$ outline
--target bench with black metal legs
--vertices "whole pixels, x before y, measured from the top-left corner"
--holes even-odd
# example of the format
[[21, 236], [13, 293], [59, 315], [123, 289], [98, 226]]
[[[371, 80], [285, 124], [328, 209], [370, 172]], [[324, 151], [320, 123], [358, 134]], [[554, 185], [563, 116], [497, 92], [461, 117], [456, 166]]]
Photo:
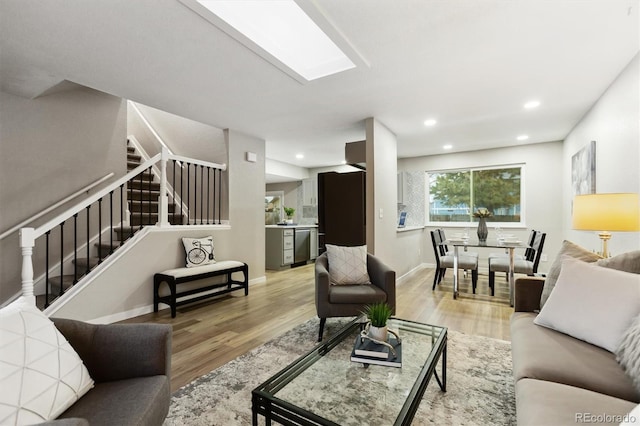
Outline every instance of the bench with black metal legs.
[[[176, 307], [241, 289], [248, 295], [248, 264], [238, 261], [226, 260], [203, 266], [170, 269], [154, 275], [154, 312], [158, 312], [159, 303], [164, 303], [170, 306], [172, 319], [176, 317]], [[178, 292], [176, 285], [226, 275], [226, 282], [211, 284]], [[170, 293], [165, 296], [160, 296], [160, 288], [163, 281], [168, 285]], [[243, 273], [243, 280], [234, 280], [232, 276], [235, 273]], [[178, 300], [198, 293], [206, 293], [199, 296]]]

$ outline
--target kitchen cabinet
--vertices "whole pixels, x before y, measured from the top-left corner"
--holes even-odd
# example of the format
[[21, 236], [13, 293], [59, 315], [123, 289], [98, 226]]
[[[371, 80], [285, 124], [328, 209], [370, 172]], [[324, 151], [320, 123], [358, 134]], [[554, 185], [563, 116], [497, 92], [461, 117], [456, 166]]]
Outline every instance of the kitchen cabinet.
[[313, 178], [309, 178], [302, 181], [303, 196], [303, 205], [308, 206], [313, 206], [317, 205], [318, 200], [317, 199], [317, 179]]
[[266, 226], [265, 268], [275, 270], [283, 269], [292, 265], [304, 264], [309, 260], [316, 258], [318, 249], [317, 236], [317, 228], [313, 226]]

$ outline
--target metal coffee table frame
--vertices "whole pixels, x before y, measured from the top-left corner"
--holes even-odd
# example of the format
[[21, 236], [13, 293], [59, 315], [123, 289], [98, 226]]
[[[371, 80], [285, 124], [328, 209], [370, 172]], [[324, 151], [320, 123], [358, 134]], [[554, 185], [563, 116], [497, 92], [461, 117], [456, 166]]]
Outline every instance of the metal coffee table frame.
[[[276, 396], [277, 392], [283, 388], [308, 368], [338, 345], [352, 337], [356, 329], [360, 329], [364, 324], [360, 318], [355, 318], [327, 341], [319, 344], [310, 351], [276, 374], [252, 391], [252, 425], [258, 425], [258, 415], [264, 416], [267, 425], [271, 425], [273, 421], [286, 425], [328, 425], [339, 426], [338, 424], [288, 402], [280, 399]], [[413, 419], [422, 397], [432, 376], [434, 376], [442, 391], [446, 393], [447, 327], [436, 327], [442, 330], [432, 346], [431, 350], [410, 391], [393, 425], [409, 425]], [[396, 319], [409, 327], [413, 324], [419, 328], [431, 325], [400, 319]], [[437, 364], [441, 358], [441, 379], [436, 372]]]

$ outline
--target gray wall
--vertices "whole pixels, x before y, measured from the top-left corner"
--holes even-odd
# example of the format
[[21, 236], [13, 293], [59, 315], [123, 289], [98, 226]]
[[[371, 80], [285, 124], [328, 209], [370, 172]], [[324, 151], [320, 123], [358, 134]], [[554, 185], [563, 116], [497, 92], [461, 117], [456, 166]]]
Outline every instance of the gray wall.
[[[547, 233], [545, 245], [543, 252], [550, 259], [554, 258], [563, 240], [562, 227], [562, 192], [561, 185], [563, 173], [562, 167], [563, 159], [562, 142], [550, 142], [552, 143], [532, 144], [507, 148], [402, 159], [398, 160], [398, 170], [414, 172], [415, 171], [442, 170], [466, 167], [480, 167], [513, 164], [525, 164], [525, 191], [524, 200], [525, 228], [510, 228], [509, 232], [526, 239], [531, 229], [542, 230]], [[413, 244], [421, 249], [423, 263], [436, 264], [428, 231], [431, 227], [424, 231], [410, 231], [406, 233], [398, 233], [398, 239], [409, 239], [411, 237], [404, 234], [413, 234]], [[487, 269], [486, 256], [490, 250], [486, 252], [479, 250], [481, 257], [479, 268]], [[541, 262], [539, 271], [546, 271], [550, 262]], [[445, 229], [457, 230], [453, 227]], [[489, 226], [489, 233], [493, 231]]]
[[[640, 56], [636, 56], [565, 139], [563, 157], [562, 189], [563, 233], [565, 237], [587, 248], [597, 251], [601, 251], [601, 241], [595, 232], [572, 230], [571, 219], [572, 193], [571, 188], [571, 157], [590, 141], [596, 141], [596, 193], [632, 192], [640, 194], [640, 132], [639, 128], [640, 112]], [[640, 232], [614, 232], [609, 244], [609, 250], [614, 255], [640, 248]]]
[[[0, 202], [2, 208], [0, 215], [0, 233], [109, 173], [115, 172], [114, 180], [126, 173], [126, 105], [122, 99], [86, 87], [52, 94], [31, 100], [6, 93], [0, 93], [0, 127], [2, 131], [0, 145]], [[0, 241], [0, 303], [20, 291], [20, 254], [17, 233]], [[46, 217], [33, 223], [36, 226], [71, 206], [67, 204]], [[86, 194], [75, 199], [75, 203], [91, 194]]]
[[[184, 250], [181, 237], [199, 237], [213, 235], [216, 258], [220, 260], [232, 259], [246, 262], [249, 266], [249, 278], [254, 281], [264, 279], [265, 266], [264, 196], [264, 141], [230, 130], [224, 130], [228, 154], [230, 226], [215, 227], [199, 226], [143, 230], [136, 243], [129, 248], [125, 255], [116, 255], [116, 263], [95, 278], [91, 283], [80, 289], [79, 294], [55, 310], [47, 311], [49, 315], [95, 322], [110, 322], [150, 312], [152, 308], [152, 289], [153, 275], [164, 270], [184, 266]], [[254, 163], [245, 162], [245, 151], [257, 152], [258, 161]], [[161, 309], [168, 308], [162, 304]]]

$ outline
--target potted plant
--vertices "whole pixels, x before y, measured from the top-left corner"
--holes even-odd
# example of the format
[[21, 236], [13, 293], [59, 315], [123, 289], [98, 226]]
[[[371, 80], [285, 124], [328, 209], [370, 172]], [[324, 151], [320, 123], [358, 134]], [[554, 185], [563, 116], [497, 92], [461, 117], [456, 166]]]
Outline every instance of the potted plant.
[[284, 207], [285, 214], [287, 218], [287, 222], [290, 223], [294, 222], [292, 220], [292, 219], [295, 212], [295, 209], [290, 207]]
[[387, 322], [392, 314], [392, 308], [385, 302], [379, 302], [367, 306], [363, 312], [369, 321], [368, 334], [371, 339], [383, 342], [387, 342], [388, 334]]

